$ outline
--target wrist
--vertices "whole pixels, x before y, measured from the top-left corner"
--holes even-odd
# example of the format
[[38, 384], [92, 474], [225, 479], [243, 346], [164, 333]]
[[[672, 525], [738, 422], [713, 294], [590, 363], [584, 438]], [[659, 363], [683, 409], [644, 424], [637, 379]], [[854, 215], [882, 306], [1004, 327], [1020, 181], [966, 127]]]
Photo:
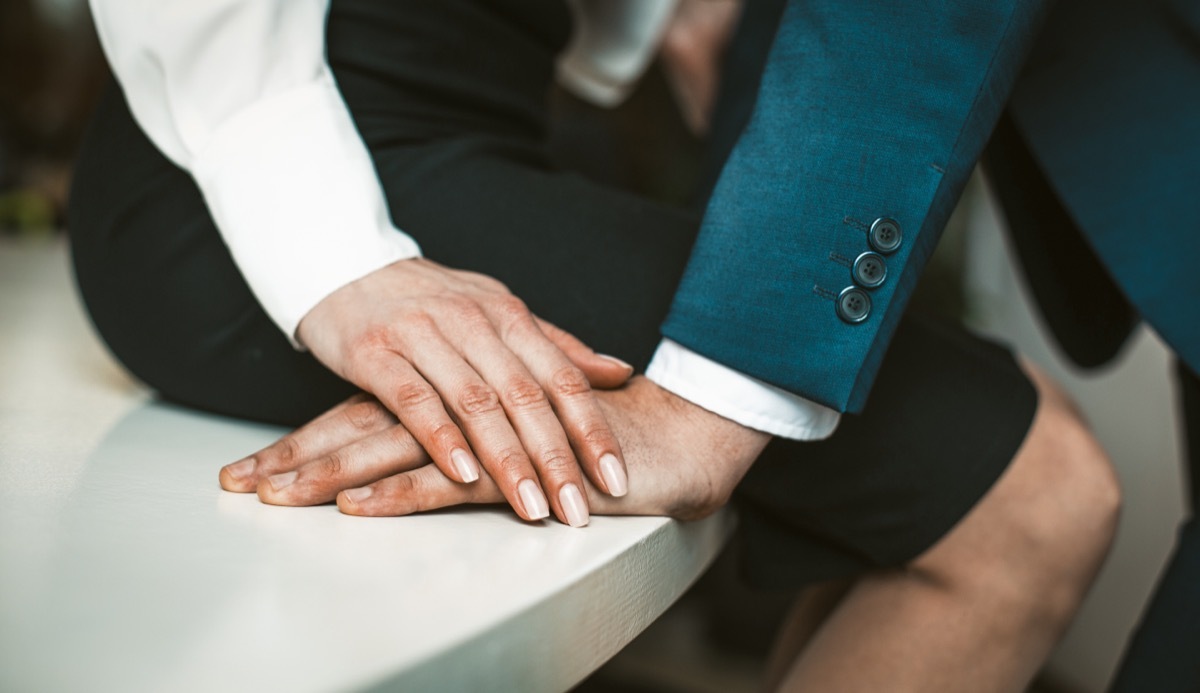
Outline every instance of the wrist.
[[689, 431], [704, 437], [707, 445], [719, 460], [736, 461], [737, 465], [746, 468], [758, 457], [772, 438], [771, 434], [749, 427], [711, 411], [658, 386], [654, 386], [656, 390], [662, 394], [667, 404]]

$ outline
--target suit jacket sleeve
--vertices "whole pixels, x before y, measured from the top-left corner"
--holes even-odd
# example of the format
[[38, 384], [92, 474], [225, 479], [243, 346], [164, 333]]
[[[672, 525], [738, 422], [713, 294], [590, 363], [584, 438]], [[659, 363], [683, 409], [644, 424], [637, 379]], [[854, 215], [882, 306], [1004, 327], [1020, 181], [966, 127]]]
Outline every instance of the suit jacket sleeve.
[[[910, 294], [999, 115], [1045, 8], [1042, 0], [1014, 0], [883, 3], [866, 0], [791, 0], [786, 8], [763, 74], [754, 113], [727, 161], [708, 205], [698, 240], [663, 330], [665, 337], [743, 373], [841, 411], [860, 411]], [[887, 271], [881, 284], [871, 289], [852, 269], [865, 252], [878, 252]], [[842, 313], [865, 318], [851, 323], [838, 313], [839, 295], [856, 286], [865, 297]], [[897, 236], [872, 238], [871, 226], [899, 228], [899, 247], [888, 247]]]

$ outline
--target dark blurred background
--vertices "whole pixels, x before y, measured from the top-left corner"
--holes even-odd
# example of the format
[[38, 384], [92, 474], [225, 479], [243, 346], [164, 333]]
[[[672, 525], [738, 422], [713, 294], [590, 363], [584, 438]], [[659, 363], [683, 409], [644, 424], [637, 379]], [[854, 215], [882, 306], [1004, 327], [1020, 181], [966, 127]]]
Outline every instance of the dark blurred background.
[[72, 162], [91, 110], [109, 75], [84, 0], [0, 0], [0, 234], [44, 234], [61, 227]]

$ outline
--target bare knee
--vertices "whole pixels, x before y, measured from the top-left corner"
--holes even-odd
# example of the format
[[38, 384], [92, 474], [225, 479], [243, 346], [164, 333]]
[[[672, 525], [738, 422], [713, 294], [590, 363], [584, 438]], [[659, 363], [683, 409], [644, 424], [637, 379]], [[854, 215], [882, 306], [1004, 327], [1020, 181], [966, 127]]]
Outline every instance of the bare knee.
[[1107, 552], [1115, 535], [1122, 501], [1119, 481], [1106, 452], [1097, 440], [1074, 403], [1062, 389], [1040, 370], [1027, 364], [1026, 368], [1039, 392], [1039, 408], [1029, 435], [1018, 456], [1025, 455], [1040, 474], [1030, 474], [1027, 483], [1045, 482], [1045, 489], [1026, 488], [1022, 498], [1035, 511], [1018, 529], [1046, 554], [1064, 553], [1068, 556], [1077, 556], [1088, 570], [1088, 580]]
[[1027, 625], [1030, 618], [1052, 632], [1061, 630], [1073, 615], [1087, 591], [1114, 537], [1121, 502], [1118, 481], [1105, 453], [1067, 395], [1039, 370], [1027, 369], [1039, 392], [1039, 404], [1031, 429], [1008, 470], [968, 516], [948, 536], [916, 560], [912, 566], [917, 574], [953, 591], [966, 593]]

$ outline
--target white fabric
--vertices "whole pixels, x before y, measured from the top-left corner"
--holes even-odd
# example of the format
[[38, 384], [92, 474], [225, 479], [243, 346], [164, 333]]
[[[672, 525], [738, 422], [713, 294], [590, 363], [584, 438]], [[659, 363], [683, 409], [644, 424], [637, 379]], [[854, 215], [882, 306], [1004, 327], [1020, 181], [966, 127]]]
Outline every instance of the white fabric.
[[[324, 29], [329, 0], [91, 0], [91, 7], [106, 54], [139, 125], [167, 157], [192, 174], [239, 269], [269, 316], [293, 342], [299, 322], [325, 295], [395, 261], [420, 255], [418, 244], [391, 224], [381, 186], [324, 56]], [[649, 63], [675, 6], [675, 0], [571, 0], [580, 29], [558, 67], [565, 86], [602, 105], [614, 105], [626, 96]], [[756, 429], [792, 438], [814, 438], [829, 434], [838, 419], [823, 407], [742, 375], [666, 341], [653, 362], [651, 376], [659, 384], [723, 416]]]
[[576, 31], [567, 47], [558, 59], [557, 82], [581, 98], [600, 106], [613, 107], [623, 101], [651, 62], [677, 4], [677, 0], [567, 0], [575, 18]]
[[840, 414], [834, 410], [748, 376], [702, 356], [668, 339], [663, 339], [646, 371], [647, 377], [662, 387], [712, 412], [748, 427], [777, 436], [800, 440], [817, 440], [826, 438], [834, 432], [840, 420]]
[[105, 51], [137, 120], [149, 137], [170, 159], [193, 175], [238, 266], [261, 305], [283, 332], [293, 339], [300, 320], [320, 300], [342, 286], [392, 262], [421, 254], [416, 242], [391, 224], [380, 184], [323, 55], [327, 0], [93, 0], [91, 5]]

